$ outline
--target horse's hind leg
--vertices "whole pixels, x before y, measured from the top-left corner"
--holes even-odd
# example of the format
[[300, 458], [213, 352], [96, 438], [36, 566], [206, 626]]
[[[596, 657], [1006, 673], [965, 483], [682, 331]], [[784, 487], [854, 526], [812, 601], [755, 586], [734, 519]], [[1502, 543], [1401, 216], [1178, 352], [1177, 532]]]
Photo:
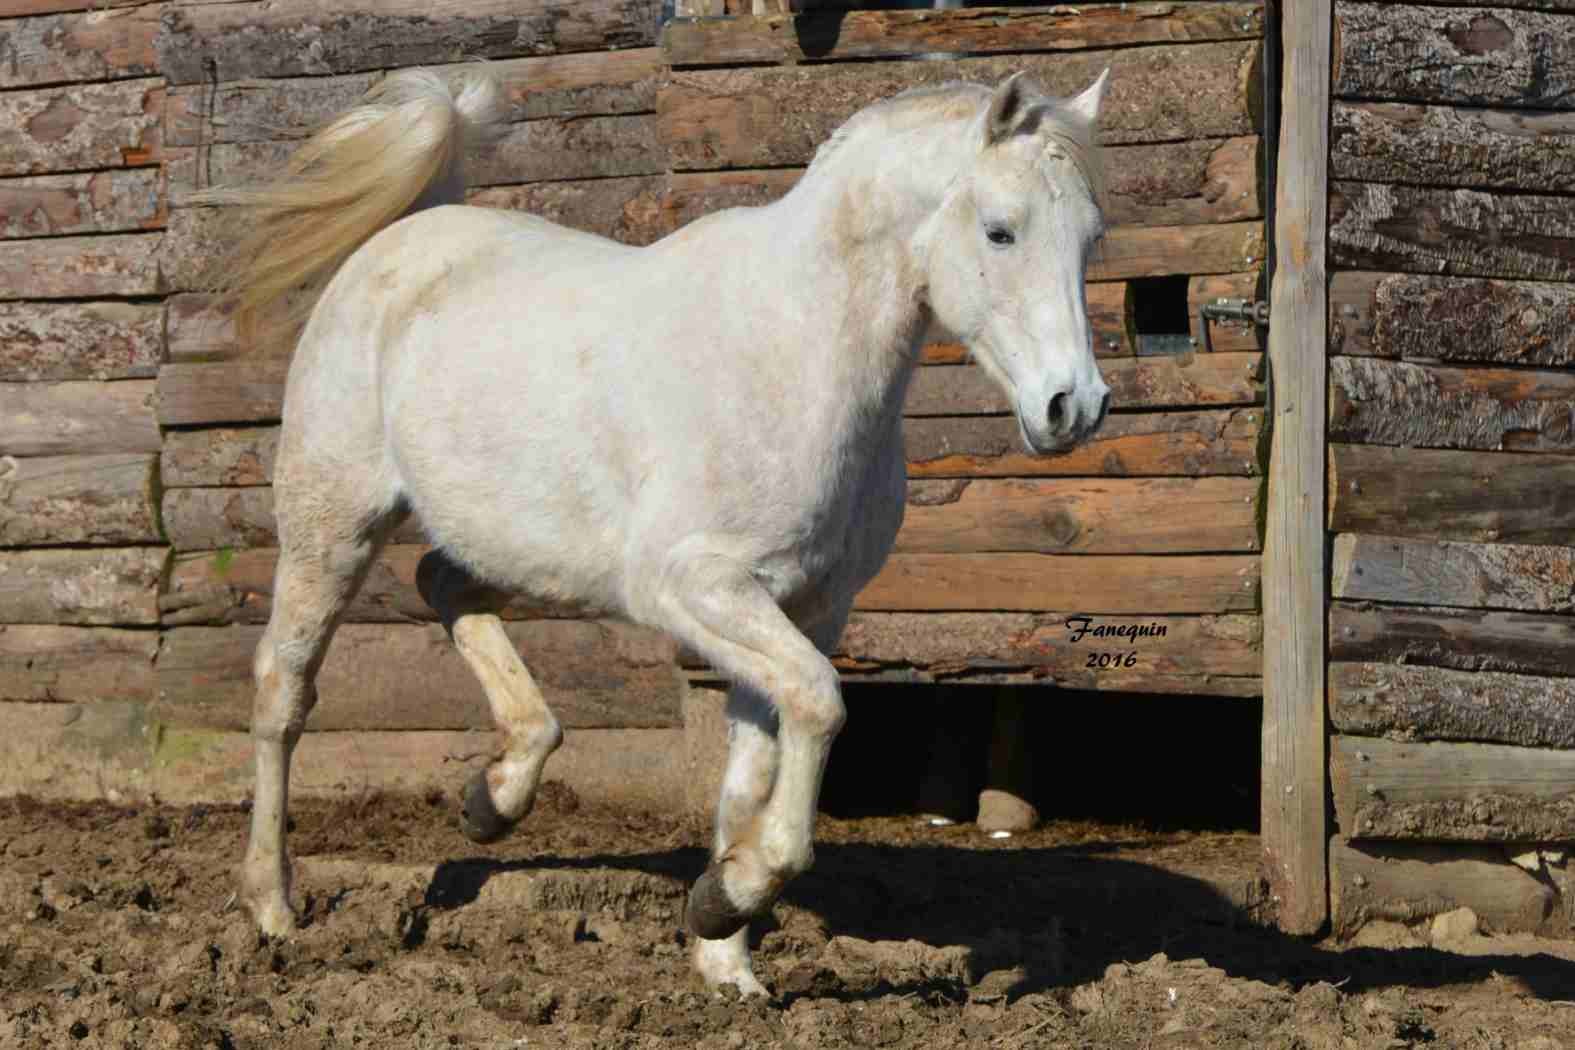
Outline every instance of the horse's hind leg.
[[437, 551], [424, 557], [418, 569], [418, 585], [426, 601], [438, 612], [457, 648], [484, 688], [497, 726], [506, 738], [502, 755], [466, 782], [462, 798], [461, 827], [466, 836], [479, 844], [500, 839], [528, 814], [536, 794], [546, 759], [560, 746], [564, 734], [494, 610], [504, 596], [480, 584]]

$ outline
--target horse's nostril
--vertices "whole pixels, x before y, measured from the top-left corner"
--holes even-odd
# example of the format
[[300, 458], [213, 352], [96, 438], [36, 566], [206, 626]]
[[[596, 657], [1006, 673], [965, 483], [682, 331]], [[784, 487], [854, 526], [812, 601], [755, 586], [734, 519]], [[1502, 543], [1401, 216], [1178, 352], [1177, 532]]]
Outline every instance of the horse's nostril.
[[1066, 411], [1068, 399], [1066, 393], [1057, 393], [1050, 399], [1047, 418], [1048, 424], [1052, 431], [1058, 431], [1064, 428], [1066, 421]]

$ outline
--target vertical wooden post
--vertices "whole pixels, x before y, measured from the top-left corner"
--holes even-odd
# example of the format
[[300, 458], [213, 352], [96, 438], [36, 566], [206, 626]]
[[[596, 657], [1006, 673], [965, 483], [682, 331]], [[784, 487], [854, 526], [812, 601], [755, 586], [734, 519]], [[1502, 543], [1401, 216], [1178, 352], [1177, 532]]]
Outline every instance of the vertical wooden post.
[[1264, 690], [1261, 827], [1265, 865], [1284, 930], [1302, 935], [1316, 932], [1327, 916], [1325, 645], [1326, 588], [1325, 501], [1327, 326], [1326, 256], [1332, 0], [1287, 0], [1281, 20], [1284, 58], [1275, 224], [1275, 264], [1268, 345], [1272, 385], [1272, 440], [1263, 566]]

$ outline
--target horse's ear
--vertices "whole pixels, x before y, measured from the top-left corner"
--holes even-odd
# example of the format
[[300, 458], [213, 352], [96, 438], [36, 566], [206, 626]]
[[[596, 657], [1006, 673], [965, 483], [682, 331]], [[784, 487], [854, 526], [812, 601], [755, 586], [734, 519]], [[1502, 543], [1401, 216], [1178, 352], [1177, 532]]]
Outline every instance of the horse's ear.
[[1017, 124], [1029, 108], [1032, 100], [1029, 86], [1022, 71], [1008, 76], [994, 91], [985, 119], [985, 146], [993, 146], [1013, 134]]
[[1097, 124], [1099, 114], [1107, 89], [1111, 69], [1107, 66], [1093, 84], [1077, 96], [1064, 102], [1064, 111], [1074, 115], [1091, 128]]

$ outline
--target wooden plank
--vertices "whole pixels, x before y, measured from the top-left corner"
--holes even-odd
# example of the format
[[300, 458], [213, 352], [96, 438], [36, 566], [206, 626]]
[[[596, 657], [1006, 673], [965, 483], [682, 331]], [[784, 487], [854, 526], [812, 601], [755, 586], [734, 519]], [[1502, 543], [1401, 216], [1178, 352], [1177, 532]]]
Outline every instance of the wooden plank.
[[1482, 450], [1507, 449], [1523, 452], [1568, 451], [1575, 448], [1575, 375], [1565, 372], [1476, 368], [1458, 369], [1357, 357], [1337, 357], [1330, 362], [1330, 437], [1334, 440], [1389, 445]]
[[49, 175], [0, 180], [0, 238], [42, 237], [78, 233], [102, 233], [159, 228], [165, 222], [159, 170], [150, 168], [64, 175]]
[[1256, 131], [1251, 114], [1257, 98], [1257, 43], [1231, 42], [1101, 51], [961, 59], [940, 63], [919, 61], [675, 71], [658, 95], [662, 142], [667, 143], [672, 170], [707, 170], [730, 167], [777, 167], [808, 164], [818, 146], [857, 110], [911, 87], [960, 79], [994, 84], [1018, 69], [1028, 72], [1049, 93], [1069, 97], [1110, 67], [1110, 90], [1101, 114], [1101, 136], [1107, 145], [1252, 135]]
[[1329, 450], [1329, 528], [1334, 531], [1487, 542], [1566, 543], [1575, 527], [1575, 508], [1569, 497], [1575, 486], [1575, 456], [1532, 456], [1333, 444]]
[[[36, 16], [66, 12], [128, 8], [157, 2], [161, 0], [0, 0], [0, 17], [6, 18]], [[210, 0], [192, 0], [192, 2], [210, 2]]]
[[0, 67], [0, 89], [153, 75], [159, 73], [153, 43], [164, 4], [17, 19], [6, 24], [5, 62]]
[[1575, 364], [1575, 285], [1560, 283], [1400, 274], [1351, 272], [1336, 274], [1331, 282], [1331, 353], [1365, 356], [1437, 359], [1441, 361], [1563, 366]]
[[107, 701], [150, 701], [154, 694], [154, 661], [160, 640], [157, 631], [74, 627], [51, 625], [0, 625], [0, 702], [97, 703]]
[[1575, 109], [1575, 37], [1568, 15], [1485, 7], [1461, 10], [1444, 7], [1362, 3], [1342, 0], [1335, 5], [1337, 53], [1333, 71], [1333, 93], [1340, 98], [1523, 106], [1553, 109]]
[[173, 86], [167, 90], [164, 137], [166, 147], [210, 147], [215, 145], [304, 139], [340, 113], [360, 103], [367, 90], [382, 78], [376, 73], [361, 73], [352, 75], [275, 80], [239, 80], [212, 86], [205, 77], [201, 84], [183, 88]]
[[0, 176], [151, 165], [159, 162], [163, 103], [163, 80], [149, 78], [108, 83], [0, 93]]
[[0, 623], [82, 625], [149, 625], [158, 623], [157, 593], [168, 551], [157, 546], [107, 549], [52, 549], [0, 552]]
[[164, 292], [157, 261], [161, 235], [149, 233], [88, 237], [54, 237], [0, 242], [0, 299], [43, 299], [150, 296]]
[[[841, 674], [844, 683], [892, 685], [937, 685], [1022, 686], [1053, 687], [1057, 690], [1097, 691], [1130, 694], [1136, 693], [1219, 698], [1257, 698], [1262, 696], [1262, 679], [1257, 675], [1168, 674], [1134, 670], [1072, 670], [1062, 674], [1052, 674], [1039, 668], [1020, 669], [972, 668], [934, 670], [902, 666], [898, 667], [878, 667], [868, 670], [843, 667]], [[721, 683], [726, 680], [710, 671], [690, 672], [690, 681], [697, 683]]]
[[1046, 457], [1025, 451], [1015, 417], [920, 418], [904, 420], [904, 437], [910, 477], [1033, 476], [1253, 475], [1258, 472], [1257, 455], [1262, 413], [1256, 410], [1234, 409], [1217, 411], [1113, 414], [1092, 439], [1064, 454]]
[[[277, 525], [274, 513], [273, 488], [266, 486], [246, 487], [173, 487], [165, 490], [162, 500], [162, 521], [167, 541], [179, 552], [213, 550], [231, 547], [274, 547], [278, 545]], [[427, 543], [425, 531], [412, 515], [391, 534], [390, 543]]]
[[1337, 598], [1473, 608], [1567, 613], [1575, 611], [1575, 549], [1548, 545], [1484, 544], [1341, 534], [1333, 540], [1332, 595]]
[[[307, 731], [446, 729], [489, 729], [495, 724], [480, 684], [439, 625], [347, 624], [338, 629], [316, 683], [323, 700], [307, 721]], [[610, 621], [541, 620], [508, 623], [505, 627], [561, 724], [567, 728], [682, 726], [681, 681], [675, 667], [675, 645], [658, 632]], [[152, 710], [161, 723], [184, 728], [248, 730], [252, 718], [254, 653], [265, 628], [260, 626], [187, 627], [166, 631], [157, 664], [158, 700]]]
[[289, 361], [274, 359], [243, 359], [213, 363], [171, 363], [160, 370], [158, 381], [158, 422], [165, 426], [223, 423], [271, 422], [279, 420]]
[[[1117, 358], [1100, 361], [1101, 373], [1111, 389], [1111, 404], [1115, 410], [1255, 404], [1262, 401], [1262, 386], [1253, 378], [1262, 355], [1251, 353], [1220, 353], [1125, 359]], [[907, 416], [1006, 414], [1013, 410], [1008, 398], [980, 366], [920, 368], [911, 383], [905, 409]]]
[[1571, 158], [1568, 143], [1575, 130], [1575, 113], [1528, 113], [1511, 110], [1399, 103], [1342, 103], [1332, 107], [1331, 171], [1336, 178], [1367, 181], [1420, 183], [1445, 186], [1568, 192], [1575, 189], [1575, 158]]
[[646, 245], [656, 241], [681, 225], [672, 209], [667, 175], [647, 175], [560, 182], [538, 182], [524, 185], [494, 186], [471, 191], [466, 200], [471, 205], [529, 212], [565, 226], [596, 233], [627, 244]]
[[[1202, 306], [1223, 299], [1251, 300], [1261, 299], [1262, 270], [1256, 269], [1247, 272], [1192, 277], [1188, 286], [1188, 311], [1195, 346], [1201, 350], [1205, 348], [1200, 310]], [[1263, 343], [1263, 332], [1248, 321], [1214, 321], [1210, 324], [1209, 345], [1216, 352], [1261, 350]]]
[[190, 431], [171, 431], [165, 434], [161, 454], [160, 481], [165, 489], [180, 487], [268, 485], [271, 481], [279, 433], [278, 427], [247, 427], [243, 428], [220, 428]]
[[1575, 618], [1484, 610], [1396, 606], [1334, 602], [1330, 612], [1330, 659], [1444, 667], [1472, 671], [1500, 671], [1534, 675], [1575, 676]]
[[1339, 181], [1331, 184], [1329, 200], [1330, 262], [1342, 268], [1553, 280], [1575, 279], [1575, 218], [1565, 197], [1528, 194], [1509, 194], [1460, 189], [1454, 190]]
[[532, 121], [513, 124], [474, 153], [467, 161], [467, 176], [472, 186], [656, 174], [666, 170], [665, 150], [659, 140], [657, 121], [651, 113]]
[[556, 52], [598, 51], [654, 46], [659, 23], [649, 5], [613, 0], [353, 0], [325, 9], [315, 0], [258, 0], [254, 2], [179, 7], [166, 18], [157, 42], [160, 66], [173, 84], [205, 83], [211, 62], [221, 82], [246, 78], [317, 75]]
[[153, 411], [154, 381], [130, 380], [116, 383], [82, 382], [52, 383], [0, 383], [0, 451], [17, 457], [112, 453], [158, 453], [161, 439]]
[[1089, 480], [917, 480], [909, 482], [906, 512], [894, 551], [920, 553], [965, 553], [1003, 551], [1080, 554], [1222, 552], [1257, 550], [1257, 479], [1222, 477]]
[[1347, 838], [1485, 842], [1563, 842], [1575, 839], [1575, 752], [1479, 743], [1413, 743], [1337, 735], [1331, 741], [1329, 770], [1338, 826]]
[[876, 611], [1031, 611], [1074, 608], [1091, 614], [1142, 614], [1250, 612], [1257, 608], [1259, 559], [1254, 555], [1190, 555], [1182, 556], [1114, 555], [1096, 557], [1016, 553], [984, 553], [976, 554], [895, 554], [856, 599], [855, 608]]
[[1089, 261], [1087, 276], [1090, 281], [1106, 281], [1141, 277], [1233, 273], [1252, 268], [1260, 263], [1265, 253], [1262, 222], [1238, 222], [1226, 224], [1191, 226], [1118, 227], [1110, 231], [1099, 244]]
[[1342, 836], [1334, 836], [1329, 851], [1331, 912], [1334, 936], [1348, 938], [1368, 921], [1383, 920], [1411, 924], [1463, 907], [1472, 909], [1486, 933], [1528, 933], [1551, 937], [1567, 936], [1568, 926], [1558, 889], [1512, 863], [1501, 848], [1406, 843], [1350, 842]]
[[675, 19], [665, 25], [660, 43], [668, 61], [673, 67], [773, 63], [898, 57], [929, 52], [971, 53], [1077, 50], [1147, 44], [1254, 39], [1262, 37], [1262, 6], [1255, 3], [1143, 3], [1069, 11], [1063, 8], [915, 11], [819, 11], [721, 19]]
[[1362, 662], [1339, 662], [1329, 665], [1329, 709], [1331, 725], [1339, 732], [1404, 740], [1476, 741], [1546, 748], [1575, 748], [1575, 679]]
[[1324, 517], [1326, 258], [1327, 167], [1332, 0], [1310, 0], [1283, 23], [1284, 62], [1275, 208], [1275, 248], [1268, 347], [1274, 381], [1263, 565], [1264, 684], [1261, 792], [1262, 858], [1271, 893], [1280, 904], [1279, 923], [1288, 933], [1311, 934], [1322, 926], [1327, 915], [1324, 683], [1324, 628], [1326, 576]]
[[103, 455], [24, 458], [0, 457], [0, 547], [76, 544], [123, 545], [161, 542], [155, 489], [157, 456], [143, 452]]
[[155, 304], [112, 302], [65, 303], [0, 302], [0, 379], [7, 382], [100, 379], [153, 378], [163, 357], [162, 308]]

